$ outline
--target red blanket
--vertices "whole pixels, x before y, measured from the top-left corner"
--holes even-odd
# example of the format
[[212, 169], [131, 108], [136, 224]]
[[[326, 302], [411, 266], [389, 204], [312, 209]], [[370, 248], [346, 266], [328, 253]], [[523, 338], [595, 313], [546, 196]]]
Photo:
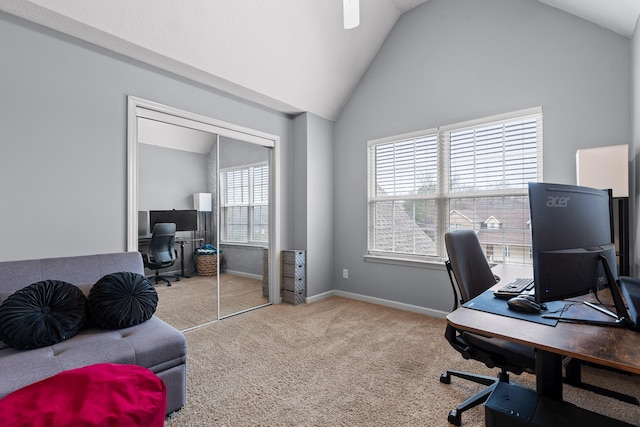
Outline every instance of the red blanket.
[[25, 387], [10, 394], [0, 400], [0, 426], [23, 427], [79, 427], [98, 426], [102, 427], [139, 426], [159, 427], [164, 425], [166, 402], [166, 388], [164, 382], [148, 369], [133, 365], [109, 364], [98, 364], [64, 372]]

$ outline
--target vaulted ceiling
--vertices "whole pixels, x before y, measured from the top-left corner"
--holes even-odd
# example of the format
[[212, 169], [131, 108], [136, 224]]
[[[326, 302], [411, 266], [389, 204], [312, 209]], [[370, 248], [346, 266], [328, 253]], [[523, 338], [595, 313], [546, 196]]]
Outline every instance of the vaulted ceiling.
[[[335, 120], [362, 76], [401, 14], [429, 0], [361, 0], [360, 5], [361, 25], [351, 30], [343, 30], [342, 0], [195, 0], [187, 2], [171, 0], [0, 0], [0, 10], [59, 31], [187, 78], [287, 114], [295, 114], [307, 111], [331, 120]], [[640, 0], [537, 0], [543, 3], [575, 15], [628, 38], [632, 36], [640, 11]]]

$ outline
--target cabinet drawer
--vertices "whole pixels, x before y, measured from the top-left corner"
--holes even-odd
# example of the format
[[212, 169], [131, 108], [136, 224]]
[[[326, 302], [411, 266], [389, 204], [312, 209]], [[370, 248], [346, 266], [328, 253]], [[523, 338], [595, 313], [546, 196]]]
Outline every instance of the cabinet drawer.
[[305, 264], [294, 264], [284, 263], [282, 266], [282, 275], [285, 276], [299, 278], [305, 278]]
[[288, 277], [284, 276], [282, 279], [282, 289], [284, 290], [293, 291], [297, 292], [305, 290], [305, 283], [304, 279], [300, 278]]
[[282, 290], [282, 301], [285, 303], [293, 304], [294, 306], [305, 302], [305, 297], [304, 292], [297, 292], [286, 290]]
[[291, 264], [305, 264], [305, 251], [299, 250], [284, 250], [282, 253], [282, 261], [284, 265], [284, 263]]

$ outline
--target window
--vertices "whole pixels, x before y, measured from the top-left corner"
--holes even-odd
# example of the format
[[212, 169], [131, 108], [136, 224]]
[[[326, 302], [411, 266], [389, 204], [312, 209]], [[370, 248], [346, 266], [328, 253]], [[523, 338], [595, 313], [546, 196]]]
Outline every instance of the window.
[[269, 185], [269, 172], [267, 163], [222, 170], [221, 175], [223, 192], [222, 209], [222, 240], [226, 242], [251, 243], [263, 243], [268, 242], [269, 195], [268, 191]]
[[508, 244], [507, 243], [504, 247], [504, 255], [505, 259], [507, 259], [511, 256], [510, 245]]
[[541, 107], [494, 117], [442, 127], [412, 134], [372, 141], [368, 143], [368, 254], [392, 258], [432, 260], [439, 261], [446, 256], [443, 241], [444, 232], [453, 229], [467, 228], [476, 230], [483, 248], [491, 251], [495, 261], [530, 263], [530, 235], [527, 182], [542, 180], [542, 112]]
[[494, 257], [494, 246], [491, 244], [487, 244], [484, 248], [485, 255], [488, 260], [492, 261]]

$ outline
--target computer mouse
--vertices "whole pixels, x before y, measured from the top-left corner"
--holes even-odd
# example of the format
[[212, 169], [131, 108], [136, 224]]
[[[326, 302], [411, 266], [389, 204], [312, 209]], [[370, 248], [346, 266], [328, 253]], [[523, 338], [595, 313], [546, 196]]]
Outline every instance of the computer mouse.
[[546, 310], [546, 305], [542, 304], [536, 303], [534, 297], [529, 295], [519, 295], [508, 300], [507, 302], [509, 309], [516, 311], [527, 313], [537, 313]]

